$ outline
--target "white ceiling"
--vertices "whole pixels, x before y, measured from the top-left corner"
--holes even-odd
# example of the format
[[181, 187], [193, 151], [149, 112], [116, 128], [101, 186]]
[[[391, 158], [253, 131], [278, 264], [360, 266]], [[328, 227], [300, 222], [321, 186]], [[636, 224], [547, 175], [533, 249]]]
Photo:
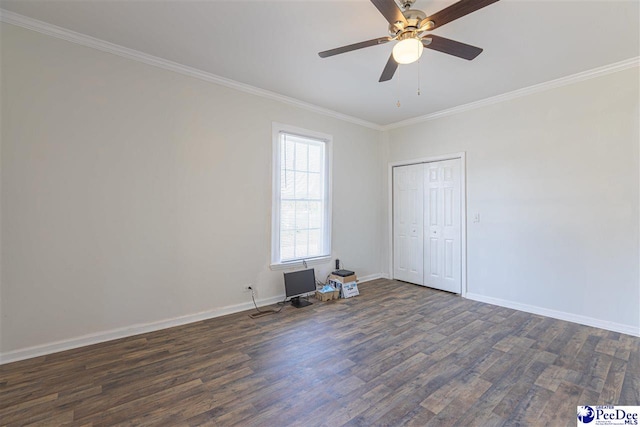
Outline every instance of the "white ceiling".
[[[200, 1], [180, 0], [164, 1], [142, 0], [1, 0], [3, 9], [191, 67], [248, 85], [273, 92], [379, 125], [385, 125], [429, 114], [628, 59], [640, 56], [640, 2], [636, 0], [565, 1], [549, 0], [503, 0], [437, 29], [435, 34], [483, 48], [484, 52], [472, 62], [426, 49], [419, 63], [400, 67], [393, 80], [383, 83], [377, 82], [392, 48], [392, 42], [324, 59], [317, 57], [319, 51], [387, 35], [387, 22], [369, 0], [330, 0]], [[455, 2], [451, 0], [417, 0], [414, 6], [429, 15]], [[421, 96], [417, 95], [419, 69]]]

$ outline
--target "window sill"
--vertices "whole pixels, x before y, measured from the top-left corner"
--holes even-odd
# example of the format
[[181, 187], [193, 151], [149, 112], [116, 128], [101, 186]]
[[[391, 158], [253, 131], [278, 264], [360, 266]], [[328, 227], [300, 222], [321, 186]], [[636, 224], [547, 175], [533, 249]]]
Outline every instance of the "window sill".
[[[297, 260], [295, 261], [287, 262], [271, 264], [269, 269], [276, 271], [280, 270], [284, 270], [304, 267], [303, 260]], [[316, 265], [325, 264], [331, 261], [331, 256], [325, 256], [321, 257], [306, 259], [306, 263], [308, 267]]]

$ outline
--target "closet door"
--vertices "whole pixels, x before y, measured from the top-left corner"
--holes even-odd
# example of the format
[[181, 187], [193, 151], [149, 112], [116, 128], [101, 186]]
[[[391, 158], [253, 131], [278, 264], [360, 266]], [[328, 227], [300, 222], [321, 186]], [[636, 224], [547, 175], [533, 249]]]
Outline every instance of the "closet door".
[[394, 278], [400, 280], [422, 285], [424, 272], [423, 261], [424, 257], [423, 248], [423, 226], [424, 222], [423, 207], [424, 164], [393, 167], [393, 252]]
[[424, 178], [424, 202], [425, 207], [424, 218], [425, 222], [424, 233], [424, 285], [443, 290], [456, 293], [461, 293], [461, 202], [460, 159], [426, 163]]

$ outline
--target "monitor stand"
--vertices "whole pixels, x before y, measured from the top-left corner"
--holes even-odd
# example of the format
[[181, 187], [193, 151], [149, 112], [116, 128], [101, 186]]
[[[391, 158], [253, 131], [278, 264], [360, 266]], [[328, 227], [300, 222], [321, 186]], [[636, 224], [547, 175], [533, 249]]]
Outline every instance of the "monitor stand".
[[295, 297], [290, 300], [292, 306], [297, 308], [301, 308], [307, 306], [314, 304], [306, 300], [303, 300], [299, 297]]

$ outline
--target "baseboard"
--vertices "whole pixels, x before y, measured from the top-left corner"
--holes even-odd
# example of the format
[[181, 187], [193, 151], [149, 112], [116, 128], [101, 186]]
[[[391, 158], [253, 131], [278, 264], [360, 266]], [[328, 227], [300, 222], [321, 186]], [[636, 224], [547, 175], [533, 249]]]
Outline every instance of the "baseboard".
[[594, 318], [545, 308], [487, 296], [471, 293], [466, 293], [466, 298], [477, 301], [521, 311], [567, 321], [571, 322], [635, 336], [640, 338], [640, 328], [632, 326]]
[[[235, 313], [254, 308], [252, 301], [223, 307], [197, 313], [149, 323], [139, 324], [69, 339], [2, 353], [0, 353], [0, 365], [50, 354], [113, 340], [151, 332]], [[284, 300], [284, 294], [279, 296], [258, 300], [258, 305], [263, 306], [273, 304]], [[381, 278], [387, 278], [386, 274], [380, 273], [360, 277], [357, 282], [361, 283]]]
[[[113, 340], [164, 329], [244, 311], [254, 308], [252, 301], [223, 307], [197, 313], [154, 322], [134, 325], [86, 335], [78, 337], [12, 351], [0, 353], [0, 365], [41, 356]], [[279, 296], [258, 300], [258, 305], [263, 306], [273, 304], [284, 300], [284, 294]]]
[[359, 276], [357, 281], [358, 283], [362, 283], [382, 278], [389, 278], [383, 273], [376, 273], [378, 274], [373, 274], [365, 276], [360, 277]]
[[[0, 365], [50, 354], [99, 343], [174, 327], [235, 313], [253, 308], [253, 302], [248, 302], [240, 304], [231, 305], [197, 313], [149, 323], [144, 323], [78, 337], [11, 351], [0, 353]], [[263, 299], [257, 301], [259, 306], [274, 304], [283, 300], [285, 295], [279, 295], [274, 297]], [[358, 282], [362, 283], [387, 277], [381, 273], [359, 277]]]

